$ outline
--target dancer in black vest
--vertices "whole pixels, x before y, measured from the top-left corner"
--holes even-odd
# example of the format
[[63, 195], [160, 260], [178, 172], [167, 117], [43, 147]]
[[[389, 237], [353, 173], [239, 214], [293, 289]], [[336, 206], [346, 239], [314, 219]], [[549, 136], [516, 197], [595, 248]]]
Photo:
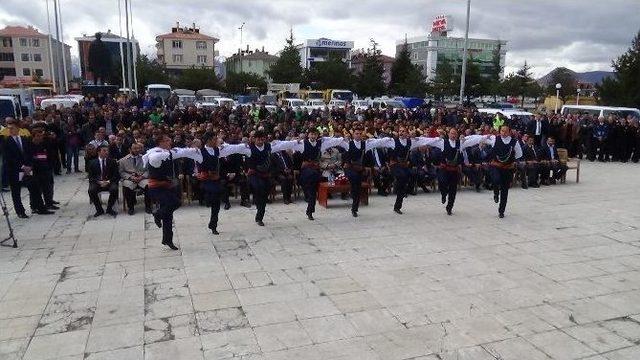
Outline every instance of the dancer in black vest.
[[491, 167], [490, 171], [492, 180], [494, 195], [494, 202], [499, 204], [498, 212], [500, 218], [504, 218], [504, 214], [506, 207], [508, 196], [508, 191], [512, 181], [515, 167], [514, 162], [518, 159], [522, 157], [523, 153], [520, 145], [516, 138], [511, 136], [511, 132], [509, 127], [505, 125], [500, 128], [500, 137], [492, 136], [487, 142], [492, 146], [491, 157]]
[[231, 153], [239, 153], [247, 156], [246, 163], [248, 170], [248, 178], [250, 187], [253, 195], [257, 210], [255, 218], [255, 222], [260, 226], [264, 226], [264, 218], [269, 192], [271, 188], [271, 183], [270, 179], [271, 171], [270, 157], [272, 152], [274, 153], [279, 151], [291, 149], [300, 143], [297, 141], [275, 141], [272, 143], [266, 143], [266, 134], [261, 130], [257, 130], [254, 135], [254, 142], [241, 148], [236, 149]]
[[448, 215], [452, 215], [452, 210], [455, 202], [463, 158], [461, 151], [469, 147], [476, 145], [484, 139], [488, 139], [488, 136], [478, 135], [470, 135], [463, 138], [459, 136], [458, 132], [455, 128], [451, 128], [448, 133], [448, 138], [427, 138], [427, 145], [439, 148], [442, 152], [441, 163], [438, 169], [438, 184], [441, 194], [441, 200], [442, 204], [446, 204], [446, 211]]
[[393, 139], [394, 143], [394, 149], [389, 153], [391, 170], [395, 180], [396, 199], [393, 211], [399, 214], [403, 214], [401, 209], [402, 207], [404, 198], [407, 192], [411, 177], [411, 173], [410, 152], [414, 149], [427, 144], [427, 138], [409, 138], [409, 133], [403, 126], [399, 131], [398, 137]]
[[217, 227], [222, 193], [225, 191], [221, 178], [221, 162], [220, 158], [242, 151], [241, 149], [246, 148], [246, 144], [239, 144], [235, 145], [225, 144], [218, 146], [219, 140], [215, 133], [206, 133], [203, 138], [204, 146], [201, 151], [202, 155], [202, 163], [197, 165], [197, 177], [200, 181], [201, 186], [207, 206], [211, 207], [210, 221], [208, 227], [214, 235], [218, 235]]
[[185, 157], [190, 158], [199, 163], [203, 161], [201, 150], [197, 148], [171, 148], [172, 144], [171, 138], [166, 135], [161, 135], [157, 141], [157, 147], [150, 149], [143, 157], [143, 161], [148, 170], [149, 180], [149, 195], [152, 200], [157, 203], [159, 207], [157, 211], [153, 214], [156, 225], [162, 228], [163, 233], [162, 240], [162, 244], [174, 250], [178, 250], [173, 241], [173, 212], [180, 207], [180, 198], [175, 187], [175, 176], [173, 160]]
[[338, 145], [347, 151], [343, 155], [343, 159], [345, 174], [349, 180], [351, 188], [352, 205], [351, 210], [353, 217], [357, 217], [359, 208], [360, 196], [362, 186], [362, 182], [364, 178], [364, 167], [363, 162], [365, 153], [370, 150], [381, 147], [394, 148], [394, 140], [388, 137], [379, 139], [372, 139], [362, 140], [362, 128], [355, 128], [353, 134], [353, 139], [348, 141], [344, 140]]
[[345, 140], [341, 138], [325, 137], [318, 139], [318, 130], [315, 128], [310, 128], [306, 139], [291, 149], [302, 154], [302, 163], [299, 180], [304, 192], [305, 200], [307, 203], [306, 214], [309, 220], [314, 220], [313, 214], [315, 210], [318, 188], [322, 175], [320, 169], [320, 159], [322, 154], [328, 149], [332, 147], [338, 146]]

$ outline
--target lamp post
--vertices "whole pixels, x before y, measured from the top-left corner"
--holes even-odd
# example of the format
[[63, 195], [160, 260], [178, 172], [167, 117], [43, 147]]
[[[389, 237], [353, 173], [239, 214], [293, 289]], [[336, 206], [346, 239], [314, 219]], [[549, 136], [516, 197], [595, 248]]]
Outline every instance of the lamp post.
[[577, 94], [576, 101], [576, 105], [579, 105], [579, 102], [581, 90], [580, 88], [577, 88]]
[[461, 106], [464, 102], [464, 96], [466, 77], [467, 64], [468, 44], [469, 23], [470, 19], [470, 4], [471, 0], [467, 0], [466, 17], [466, 23], [464, 43], [463, 54], [463, 59], [461, 75], [460, 89], [459, 98], [460, 96], [459, 103]]
[[558, 82], [555, 86], [556, 90], [556, 94], [555, 111], [556, 115], [558, 112], [559, 100], [559, 96], [560, 90], [562, 87], [563, 86], [559, 83]]

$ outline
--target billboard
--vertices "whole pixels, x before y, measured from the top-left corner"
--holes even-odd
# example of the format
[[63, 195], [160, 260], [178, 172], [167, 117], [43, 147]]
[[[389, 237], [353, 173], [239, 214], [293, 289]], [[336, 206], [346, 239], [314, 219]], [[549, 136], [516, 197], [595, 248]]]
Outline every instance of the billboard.
[[432, 26], [431, 31], [434, 32], [445, 32], [449, 30], [448, 25], [448, 16], [444, 15], [440, 15], [435, 18], [432, 22]]
[[308, 47], [317, 47], [336, 48], [340, 48], [349, 49], [353, 48], [353, 41], [334, 40], [326, 38], [322, 38], [318, 39], [310, 39], [306, 42]]

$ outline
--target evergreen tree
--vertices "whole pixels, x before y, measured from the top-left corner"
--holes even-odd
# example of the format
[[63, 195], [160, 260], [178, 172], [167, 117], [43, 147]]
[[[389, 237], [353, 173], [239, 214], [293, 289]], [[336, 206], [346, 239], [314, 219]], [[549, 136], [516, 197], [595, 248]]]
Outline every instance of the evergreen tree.
[[423, 97], [426, 90], [424, 78], [421, 67], [416, 65], [411, 62], [410, 53], [406, 40], [399, 52], [395, 61], [391, 69], [391, 76], [389, 90], [391, 93], [402, 96], [408, 96]]
[[437, 98], [441, 98], [445, 96], [453, 96], [456, 92], [455, 88], [459, 88], [459, 77], [454, 76], [454, 68], [450, 60], [445, 56], [438, 64], [435, 71], [435, 78], [431, 85], [433, 93]]
[[501, 80], [500, 75], [502, 74], [503, 68], [500, 62], [501, 60], [501, 44], [498, 44], [497, 48], [492, 52], [491, 66], [489, 70], [488, 83], [488, 94], [493, 95], [494, 99], [494, 102], [497, 102], [497, 96], [503, 93], [501, 86]]
[[152, 61], [145, 55], [139, 55], [136, 62], [137, 80], [139, 88], [144, 89], [146, 85], [155, 83], [162, 84], [169, 84], [169, 77], [166, 72], [166, 67], [156, 61]]
[[382, 95], [385, 91], [385, 86], [383, 77], [384, 69], [382, 61], [380, 57], [382, 51], [378, 49], [378, 45], [372, 38], [370, 41], [370, 47], [364, 55], [365, 59], [362, 72], [357, 77], [355, 84], [357, 94], [362, 97], [373, 97]]
[[521, 106], [524, 106], [524, 98], [531, 95], [532, 85], [535, 81], [533, 78], [533, 75], [531, 71], [531, 66], [527, 64], [526, 59], [523, 65], [516, 73], [517, 80], [516, 81], [518, 91], [517, 95], [521, 96]]
[[303, 79], [303, 70], [301, 64], [301, 58], [299, 52], [294, 43], [293, 33], [291, 30], [289, 38], [286, 39], [286, 44], [284, 48], [280, 53], [279, 59], [271, 66], [267, 73], [274, 83], [301, 83]]
[[173, 83], [175, 87], [193, 90], [196, 91], [202, 89], [221, 89], [221, 83], [219, 78], [218, 78], [213, 69], [204, 67], [197, 68], [195, 66], [183, 70], [180, 75], [176, 76]]
[[252, 73], [241, 72], [239, 73], [232, 72], [227, 74], [225, 81], [225, 87], [227, 92], [231, 94], [240, 95], [245, 95], [249, 94], [249, 90], [246, 88], [253, 87], [258, 88], [259, 93], [265, 93], [267, 90], [267, 82], [265, 78], [259, 75]]
[[313, 67], [305, 72], [305, 84], [309, 85], [313, 84], [315, 88], [322, 89], [350, 89], [353, 85], [353, 78], [352, 71], [339, 55], [332, 53], [330, 53], [326, 60], [322, 62], [315, 63]]
[[615, 73], [613, 77], [603, 79], [602, 84], [597, 87], [602, 102], [607, 105], [624, 106], [640, 108], [640, 30], [632, 42], [632, 46], [627, 51], [611, 63]]

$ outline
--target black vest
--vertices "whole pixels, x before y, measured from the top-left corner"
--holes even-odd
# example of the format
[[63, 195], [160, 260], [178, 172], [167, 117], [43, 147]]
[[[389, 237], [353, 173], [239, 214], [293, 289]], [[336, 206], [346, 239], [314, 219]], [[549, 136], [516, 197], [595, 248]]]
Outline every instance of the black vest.
[[214, 155], [211, 155], [204, 147], [201, 151], [203, 159], [202, 163], [199, 166], [200, 170], [205, 171], [214, 171], [219, 173], [220, 169], [219, 150], [216, 146], [214, 149]]
[[512, 137], [510, 143], [506, 144], [502, 141], [501, 137], [498, 136], [495, 141], [494, 148], [493, 146], [494, 159], [502, 163], [511, 163], [515, 161], [515, 147], [517, 140]]
[[247, 168], [260, 172], [265, 173], [269, 172], [270, 165], [270, 161], [271, 147], [269, 143], [265, 143], [262, 151], [260, 150], [253, 144], [250, 145], [251, 156], [247, 160]]
[[442, 163], [450, 165], [458, 165], [462, 163], [463, 159], [462, 155], [460, 151], [460, 141], [458, 138], [455, 142], [455, 146], [452, 147], [449, 139], [444, 139], [444, 147], [442, 155]]
[[365, 146], [366, 142], [363, 140], [360, 141], [360, 150], [355, 145], [354, 140], [349, 141], [349, 147], [348, 151], [343, 155], [346, 159], [345, 163], [346, 162], [362, 165], [365, 151]]
[[150, 179], [165, 181], [171, 181], [174, 177], [174, 173], [173, 158], [170, 152], [169, 157], [161, 162], [161, 165], [158, 167], [154, 167], [149, 164], [147, 168], [148, 172], [148, 175]]
[[394, 138], [395, 144], [395, 148], [393, 152], [392, 150], [393, 157], [395, 161], [406, 161], [408, 160], [411, 147], [411, 139], [407, 139], [407, 141], [406, 146], [402, 145], [399, 138]]
[[305, 139], [304, 141], [303, 160], [306, 161], [319, 161], [321, 156], [321, 140], [317, 140], [315, 146], [310, 143], [309, 140]]

